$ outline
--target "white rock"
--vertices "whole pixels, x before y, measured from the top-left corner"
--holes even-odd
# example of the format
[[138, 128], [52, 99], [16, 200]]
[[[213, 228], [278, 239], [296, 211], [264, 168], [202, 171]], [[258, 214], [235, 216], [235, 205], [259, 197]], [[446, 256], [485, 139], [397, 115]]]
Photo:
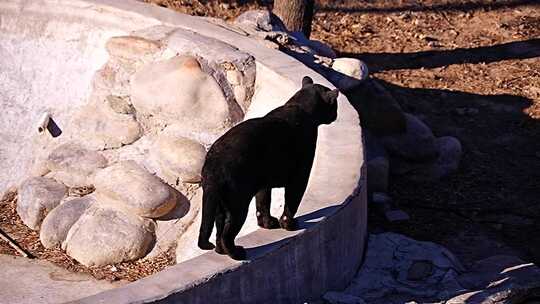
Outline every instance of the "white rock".
[[96, 172], [93, 181], [95, 187], [98, 200], [109, 201], [117, 206], [140, 216], [153, 218], [165, 215], [175, 207], [177, 200], [177, 196], [176, 191], [133, 161], [123, 161]]
[[238, 25], [245, 26], [265, 31], [272, 31], [273, 27], [271, 23], [271, 16], [269, 10], [251, 10], [243, 13], [235, 19], [234, 23]]
[[154, 241], [154, 223], [150, 220], [114, 209], [90, 207], [70, 229], [63, 247], [66, 251], [66, 253], [82, 264], [88, 266], [99, 266], [137, 259], [142, 257], [150, 251]]
[[361, 80], [363, 80], [367, 78], [369, 74], [368, 68], [366, 64], [360, 60], [355, 58], [338, 58], [333, 60], [332, 69], [333, 69], [348, 76]]
[[230, 125], [232, 117], [229, 107], [222, 90], [213, 77], [203, 72], [198, 61], [193, 57], [179, 56], [164, 61], [156, 62], [147, 65], [134, 75], [131, 92], [133, 104], [138, 112], [151, 115], [166, 122], [172, 123], [177, 122], [182, 124], [184, 128], [195, 131], [212, 130], [220, 130]]
[[40, 235], [40, 240], [45, 248], [51, 248], [62, 244], [66, 238], [69, 231], [73, 225], [81, 216], [95, 201], [92, 196], [86, 196], [81, 198], [76, 198], [65, 202], [51, 211], [45, 218], [41, 226]]
[[34, 230], [38, 230], [45, 216], [57, 206], [65, 195], [67, 190], [65, 186], [49, 178], [39, 177], [35, 177], [25, 180], [18, 189], [19, 196], [16, 209], [18, 214], [25, 225]]
[[127, 59], [136, 59], [141, 57], [147, 55], [155, 53], [160, 50], [161, 46], [159, 42], [146, 39], [141, 37], [131, 36], [119, 36], [110, 38], [106, 43], [106, 48], [108, 52], [111, 56], [119, 57]]
[[70, 187], [88, 185], [87, 177], [99, 168], [104, 168], [107, 164], [107, 159], [98, 152], [88, 150], [75, 143], [71, 142], [59, 146], [50, 153], [46, 161], [46, 166], [51, 172], [48, 176], [57, 180]]
[[120, 114], [115, 112], [110, 108], [104, 104], [100, 104], [90, 103], [82, 108], [76, 115], [72, 122], [75, 128], [74, 133], [84, 145], [97, 150], [116, 148], [132, 143], [142, 136], [142, 131], [140, 125], [135, 119], [133, 115]]
[[160, 172], [170, 184], [176, 184], [179, 182], [196, 183], [201, 181], [201, 171], [205, 160], [206, 152], [205, 148], [199, 143], [187, 138], [183, 137], [174, 136], [166, 134], [161, 134], [156, 141], [153, 152], [160, 168]]

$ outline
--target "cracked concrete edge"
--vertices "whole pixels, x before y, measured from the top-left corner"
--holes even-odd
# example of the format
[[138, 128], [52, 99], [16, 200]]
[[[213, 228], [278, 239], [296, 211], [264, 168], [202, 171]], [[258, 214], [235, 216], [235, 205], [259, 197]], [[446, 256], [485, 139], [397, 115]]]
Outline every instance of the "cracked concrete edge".
[[[315, 159], [308, 187], [299, 211], [299, 216], [308, 219], [306, 229], [290, 232], [282, 230], [258, 230], [239, 239], [239, 243], [249, 249], [248, 261], [238, 262], [211, 252], [168, 268], [161, 272], [128, 285], [79, 300], [75, 303], [167, 303], [174, 302], [207, 303], [217, 299], [224, 303], [253, 302], [298, 302], [319, 297], [326, 290], [337, 290], [345, 288], [356, 272], [361, 262], [360, 257], [365, 250], [367, 208], [366, 203], [366, 174], [364, 166], [361, 131], [357, 114], [344, 96], [339, 96], [338, 120], [331, 125], [320, 127]], [[333, 88], [327, 80], [295, 59], [275, 50], [266, 48], [252, 39], [199, 18], [181, 14], [163, 8], [134, 1], [90, 0], [86, 1], [66, 0], [46, 0], [34, 1], [12, 0], [0, 5], [4, 9], [13, 9], [23, 13], [27, 9], [39, 10], [43, 14], [54, 14], [57, 7], [65, 18], [72, 14], [78, 17], [97, 18], [101, 21], [130, 31], [151, 25], [161, 24], [184, 28], [228, 43], [254, 56], [257, 62], [257, 82], [273, 79], [280, 88], [285, 87], [293, 91], [300, 87], [302, 77], [308, 75], [317, 83]], [[256, 102], [264, 102], [264, 93]]]

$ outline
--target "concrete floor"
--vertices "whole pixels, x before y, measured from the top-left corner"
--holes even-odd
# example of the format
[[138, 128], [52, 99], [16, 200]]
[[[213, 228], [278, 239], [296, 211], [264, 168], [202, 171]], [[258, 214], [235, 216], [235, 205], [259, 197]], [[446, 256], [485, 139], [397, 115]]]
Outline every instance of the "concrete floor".
[[119, 287], [121, 283], [112, 284], [107, 282], [94, 280], [91, 276], [83, 274], [70, 272], [49, 262], [41, 260], [35, 260], [7, 255], [0, 255], [0, 303], [20, 304], [27, 303], [62, 303], [82, 298], [106, 290]]

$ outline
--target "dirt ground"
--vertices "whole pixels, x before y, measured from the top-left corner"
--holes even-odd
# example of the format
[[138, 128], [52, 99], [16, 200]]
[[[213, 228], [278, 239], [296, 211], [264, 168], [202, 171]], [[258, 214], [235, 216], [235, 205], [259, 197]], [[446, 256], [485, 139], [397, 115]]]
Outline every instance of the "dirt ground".
[[[391, 179], [390, 193], [396, 204], [411, 216], [411, 221], [389, 225], [378, 214], [370, 213], [369, 222], [370, 232], [393, 231], [421, 240], [433, 241], [447, 246], [466, 264], [478, 259], [497, 254], [512, 254], [540, 265], [540, 4], [536, 1], [503, 0], [491, 1], [386, 0], [340, 1], [318, 0], [311, 37], [331, 45], [341, 56], [358, 57], [369, 65], [371, 76], [378, 78], [394, 96], [405, 110], [423, 119], [438, 136], [455, 136], [462, 142], [464, 153], [459, 171], [449, 178], [436, 182], [416, 184], [401, 178]], [[48, 250], [41, 246], [38, 234], [22, 224], [14, 212], [15, 197], [8, 197], [0, 203], [0, 228], [17, 240], [29, 253], [62, 265], [70, 270], [87, 272], [100, 279], [115, 280], [134, 280], [160, 270], [174, 262], [174, 256], [165, 255], [154, 260], [119, 264], [114, 267], [89, 268], [81, 265], [58, 249]], [[230, 20], [245, 10], [270, 6], [270, 1], [247, 1], [145, 0], [183, 12], [200, 16], [210, 16]], [[2, 240], [0, 244], [0, 253], [15, 254]]]

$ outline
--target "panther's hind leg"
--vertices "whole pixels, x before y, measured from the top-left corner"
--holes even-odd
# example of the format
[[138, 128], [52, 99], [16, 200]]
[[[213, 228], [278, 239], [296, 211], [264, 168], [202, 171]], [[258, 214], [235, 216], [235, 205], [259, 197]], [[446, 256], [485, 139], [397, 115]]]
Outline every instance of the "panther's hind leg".
[[257, 212], [256, 213], [258, 226], [268, 229], [272, 229], [279, 228], [279, 223], [277, 218], [271, 216], [270, 212], [271, 198], [271, 188], [266, 188], [259, 191], [256, 195], [256, 208]]

